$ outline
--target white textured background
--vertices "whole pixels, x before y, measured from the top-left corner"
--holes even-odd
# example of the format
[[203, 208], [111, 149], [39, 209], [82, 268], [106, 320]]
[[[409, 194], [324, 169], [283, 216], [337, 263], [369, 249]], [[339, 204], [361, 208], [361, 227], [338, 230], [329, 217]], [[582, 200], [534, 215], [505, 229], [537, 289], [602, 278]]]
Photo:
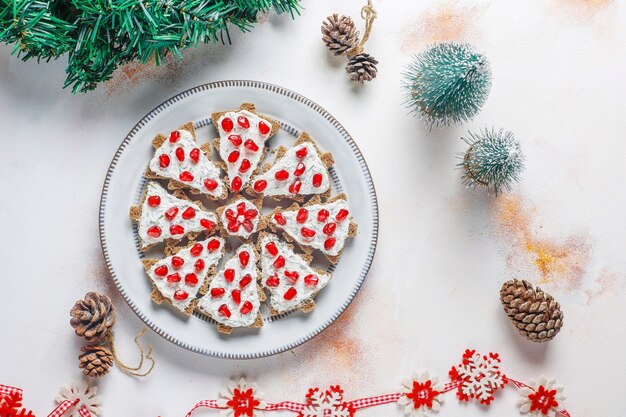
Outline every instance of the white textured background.
[[[380, 15], [366, 49], [380, 60], [378, 79], [361, 89], [349, 85], [341, 58], [330, 57], [320, 41], [319, 24], [332, 11], [358, 16], [362, 1], [306, 1], [302, 16], [292, 22], [287, 16], [271, 17], [249, 34], [234, 34], [234, 45], [205, 47], [186, 53], [185, 61], [157, 69], [135, 65], [125, 67], [95, 92], [73, 96], [62, 88], [65, 60], [39, 65], [10, 57], [10, 47], [0, 46], [0, 302], [0, 382], [25, 388], [25, 404], [42, 416], [51, 410], [58, 387], [80, 377], [76, 358], [80, 344], [69, 325], [68, 312], [75, 300], [91, 289], [112, 295], [120, 313], [116, 327], [121, 351], [134, 360], [130, 339], [142, 326], [111, 285], [101, 254], [97, 226], [99, 196], [107, 167], [122, 138], [143, 115], [174, 94], [201, 83], [225, 79], [254, 79], [278, 84], [309, 97], [330, 111], [356, 139], [371, 169], [379, 197], [381, 222], [378, 252], [366, 285], [340, 320], [308, 344], [275, 357], [243, 362], [210, 359], [184, 351], [150, 333], [157, 365], [150, 378], [135, 380], [115, 370], [99, 383], [106, 417], [181, 417], [199, 399], [214, 398], [229, 377], [244, 374], [257, 381], [269, 400], [303, 400], [309, 386], [342, 383], [349, 398], [396, 391], [403, 377], [422, 367], [444, 376], [467, 347], [501, 352], [506, 373], [525, 382], [544, 373], [564, 384], [569, 398], [566, 404], [573, 417], [619, 416], [626, 406], [624, 349], [626, 220], [624, 99], [626, 91], [626, 15], [624, 3], [609, 0], [475, 1], [374, 1]], [[483, 111], [467, 126], [429, 131], [403, 109], [399, 75], [411, 55], [435, 40], [468, 40], [486, 53], [492, 64], [494, 87]], [[492, 126], [513, 130], [527, 155], [527, 169], [513, 193], [496, 199], [462, 187], [455, 154], [465, 149], [460, 137], [467, 131]], [[502, 282], [515, 276], [540, 283], [560, 301], [566, 317], [564, 331], [550, 344], [536, 345], [518, 337], [502, 312], [497, 293]], [[518, 416], [515, 390], [507, 388], [485, 413], [477, 404], [461, 405], [449, 394], [440, 416]], [[394, 405], [359, 412], [363, 417], [401, 414]]]

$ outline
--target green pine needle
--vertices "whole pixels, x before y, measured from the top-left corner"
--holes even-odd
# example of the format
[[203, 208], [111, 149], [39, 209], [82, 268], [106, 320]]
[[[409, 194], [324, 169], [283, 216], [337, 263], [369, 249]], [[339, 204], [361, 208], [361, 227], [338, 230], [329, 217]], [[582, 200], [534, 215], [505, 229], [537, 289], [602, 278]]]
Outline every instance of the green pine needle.
[[458, 165], [464, 169], [463, 181], [466, 186], [471, 187], [483, 186], [497, 196], [503, 189], [509, 191], [513, 183], [519, 181], [519, 176], [524, 168], [524, 158], [520, 144], [514, 137], [512, 132], [501, 129], [497, 132], [494, 128], [490, 130], [486, 129], [477, 134], [469, 133], [469, 138], [462, 138], [470, 146], [464, 155], [459, 156], [464, 160]]
[[403, 75], [406, 94], [406, 104], [423, 118], [429, 126], [444, 126], [461, 123], [471, 119], [478, 113], [485, 102], [489, 93], [491, 84], [491, 72], [489, 64], [485, 56], [477, 52], [468, 44], [460, 44], [448, 42], [433, 45], [427, 50], [415, 55]]

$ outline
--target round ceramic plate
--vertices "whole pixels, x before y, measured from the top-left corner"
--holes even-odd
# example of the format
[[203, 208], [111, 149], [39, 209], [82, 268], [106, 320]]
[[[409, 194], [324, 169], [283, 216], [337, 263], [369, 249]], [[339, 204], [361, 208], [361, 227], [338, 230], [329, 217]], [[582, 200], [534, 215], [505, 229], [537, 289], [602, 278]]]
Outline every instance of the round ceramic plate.
[[[378, 230], [378, 209], [374, 187], [367, 165], [354, 141], [340, 124], [319, 105], [296, 93], [274, 85], [252, 81], [224, 81], [199, 86], [178, 94], [157, 107], [138, 122], [124, 139], [113, 159], [106, 176], [101, 197], [99, 226], [102, 249], [108, 268], [119, 290], [129, 305], [142, 320], [157, 333], [177, 345], [202, 354], [223, 358], [242, 359], [272, 355], [292, 348], [310, 339], [321, 332], [343, 312], [357, 293], [367, 274], [375, 252]], [[333, 278], [327, 287], [316, 297], [316, 307], [309, 315], [298, 312], [270, 317], [267, 310], [263, 310], [265, 322], [261, 329], [235, 329], [229, 336], [218, 333], [212, 320], [199, 314], [189, 317], [183, 316], [170, 305], [156, 305], [150, 298], [151, 284], [143, 269], [136, 231], [128, 216], [130, 206], [139, 203], [146, 181], [143, 174], [153, 153], [151, 141], [157, 133], [167, 133], [188, 121], [196, 123], [198, 143], [204, 143], [218, 136], [209, 119], [212, 112], [238, 108], [242, 102], [254, 103], [258, 111], [280, 121], [283, 127], [270, 141], [270, 149], [280, 145], [290, 147], [300, 131], [306, 130], [324, 151], [331, 151], [336, 162], [331, 170], [333, 195], [342, 192], [347, 194], [352, 216], [359, 226], [358, 236], [348, 240], [343, 254], [337, 266], [319, 264], [321, 257], [316, 257], [317, 266], [333, 272]], [[151, 258], [159, 253], [148, 253]]]

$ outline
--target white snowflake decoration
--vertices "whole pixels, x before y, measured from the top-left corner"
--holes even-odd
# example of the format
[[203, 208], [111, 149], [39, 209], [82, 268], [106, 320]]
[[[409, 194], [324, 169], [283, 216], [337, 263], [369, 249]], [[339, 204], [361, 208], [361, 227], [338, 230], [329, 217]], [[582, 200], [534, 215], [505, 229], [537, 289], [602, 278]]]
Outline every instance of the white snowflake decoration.
[[353, 417], [354, 412], [343, 399], [343, 390], [338, 386], [331, 386], [329, 390], [323, 391], [318, 388], [310, 389], [307, 395], [307, 404], [297, 417]]
[[430, 376], [427, 370], [417, 374], [411, 379], [406, 379], [401, 382], [403, 386], [401, 390], [402, 395], [397, 402], [403, 409], [405, 415], [411, 417], [429, 417], [431, 412], [438, 412], [443, 401], [440, 395], [443, 389], [443, 384], [439, 383], [436, 375]]
[[100, 407], [102, 403], [101, 399], [97, 395], [97, 386], [90, 387], [85, 380], [79, 381], [81, 382], [71, 384], [69, 387], [62, 387], [59, 394], [56, 399], [57, 403], [60, 403], [67, 400], [74, 401], [78, 399], [78, 403], [65, 414], [66, 417], [80, 417], [78, 410], [84, 406], [92, 415], [98, 415], [102, 412]]
[[258, 392], [255, 384], [249, 383], [242, 377], [238, 382], [232, 382], [225, 389], [220, 392], [221, 398], [217, 400], [218, 407], [225, 407], [220, 413], [223, 417], [237, 417], [244, 416], [251, 417], [253, 416], [260, 417], [264, 414], [258, 408], [265, 408], [267, 404], [259, 399], [262, 394]]
[[474, 350], [467, 349], [463, 356], [463, 360], [457, 367], [453, 367], [450, 372], [450, 376], [453, 381], [459, 384], [457, 391], [458, 398], [463, 401], [469, 401], [469, 399], [475, 399], [479, 400], [481, 404], [489, 405], [494, 398], [494, 394], [498, 389], [503, 388], [508, 381], [506, 377], [500, 370], [500, 359], [498, 354], [494, 353], [489, 353], [489, 355], [481, 355]]
[[527, 414], [534, 417], [547, 416], [557, 416], [558, 405], [566, 398], [563, 393], [564, 387], [556, 384], [555, 378], [548, 379], [543, 376], [536, 381], [531, 382], [531, 388], [523, 387], [518, 391], [523, 398], [519, 401], [520, 414]]

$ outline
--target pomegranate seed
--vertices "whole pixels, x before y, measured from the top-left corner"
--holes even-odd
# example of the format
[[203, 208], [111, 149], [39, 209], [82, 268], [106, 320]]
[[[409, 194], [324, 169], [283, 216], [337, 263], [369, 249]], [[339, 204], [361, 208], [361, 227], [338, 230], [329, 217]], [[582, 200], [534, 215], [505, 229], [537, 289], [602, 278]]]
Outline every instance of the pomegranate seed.
[[294, 175], [297, 176], [301, 176], [304, 172], [306, 168], [304, 164], [301, 161], [297, 166], [294, 172]]
[[207, 190], [212, 191], [216, 189], [218, 185], [217, 181], [216, 181], [212, 179], [205, 179], [204, 184], [204, 185]]
[[224, 271], [224, 277], [228, 283], [231, 283], [234, 279], [235, 273], [234, 269], [229, 268]]
[[239, 172], [244, 173], [248, 171], [250, 169], [251, 165], [250, 161], [247, 159], [243, 159], [241, 163], [239, 168]]
[[313, 238], [316, 234], [317, 233], [313, 230], [305, 227], [302, 227], [301, 230], [301, 235], [306, 238]]
[[276, 269], [279, 269], [285, 266], [285, 260], [282, 256], [278, 256], [274, 262], [273, 265]]
[[164, 154], [163, 154], [159, 156], [159, 164], [161, 168], [166, 168], [168, 167], [170, 163], [170, 159], [168, 155]]
[[250, 254], [246, 251], [241, 251], [238, 256], [242, 267], [246, 267], [248, 263], [250, 258]]
[[287, 300], [291, 300], [296, 296], [297, 292], [298, 291], [294, 288], [296, 287], [290, 287], [284, 294], [284, 299]]
[[261, 134], [265, 135], [269, 133], [271, 129], [264, 121], [260, 121], [258, 125], [259, 131]]
[[334, 238], [328, 238], [324, 243], [324, 247], [326, 250], [330, 250], [335, 244], [336, 243], [336, 239]]
[[281, 170], [275, 173], [275, 179], [279, 181], [283, 181], [289, 178], [289, 173], [285, 170]]
[[174, 273], [167, 276], [167, 281], [171, 283], [173, 283], [180, 282], [181, 280], [180, 276], [178, 273]]
[[303, 223], [307, 220], [308, 216], [308, 210], [304, 207], [299, 209], [296, 216], [296, 220], [297, 222], [302, 224]]
[[182, 257], [178, 256], [173, 256], [171, 260], [172, 267], [176, 269], [178, 269], [183, 266], [184, 262], [184, 260]]
[[232, 180], [231, 187], [234, 192], [240, 191], [239, 190], [241, 189], [242, 185], [242, 181], [240, 177], [238, 176], [237, 176]]
[[263, 191], [267, 186], [267, 181], [265, 180], [257, 180], [254, 184], [253, 188], [255, 189], [253, 190], [259, 193]]
[[223, 296], [225, 293], [225, 289], [223, 288], [212, 288], [211, 291], [211, 295], [213, 298], [217, 298]]
[[226, 304], [222, 304], [218, 309], [219, 314], [227, 318], [230, 318], [231, 314], [231, 313]]
[[149, 206], [154, 207], [156, 207], [160, 205], [161, 200], [160, 196], [150, 196], [147, 200]]
[[174, 294], [174, 299], [178, 301], [181, 301], [187, 299], [189, 295], [186, 291], [182, 290], [176, 290]]
[[184, 149], [182, 147], [178, 147], [175, 151], [176, 158], [180, 161], [184, 161], [185, 157]]
[[238, 305], [241, 301], [241, 291], [237, 289], [231, 291], [231, 296], [233, 300], [234, 303]]
[[181, 135], [182, 134], [178, 131], [172, 131], [169, 138], [170, 143], [175, 143], [180, 139]]
[[246, 205], [245, 202], [241, 201], [243, 202], [238, 203], [236, 207], [237, 207], [237, 213], [238, 215], [242, 215], [244, 214], [246, 209]]
[[302, 159], [308, 154], [308, 150], [306, 146], [304, 146], [297, 151], [296, 152], [296, 156], [297, 158]]
[[325, 222], [327, 218], [328, 218], [330, 214], [328, 210], [324, 209], [321, 209], [318, 213], [317, 218], [318, 222]]
[[250, 233], [254, 230], [254, 226], [250, 220], [244, 220], [242, 223], [242, 225], [247, 232]]
[[266, 250], [273, 256], [276, 256], [278, 253], [278, 249], [275, 243], [274, 242], [270, 242], [265, 245]]
[[332, 222], [327, 224], [323, 227], [323, 232], [327, 235], [331, 235], [335, 232], [337, 225], [336, 223]]
[[305, 275], [304, 282], [306, 286], [314, 287], [318, 285], [319, 279], [316, 275], [312, 274], [310, 274], [306, 276]]
[[165, 212], [165, 217], [170, 221], [172, 221], [175, 217], [177, 214], [179, 210], [177, 207], [172, 207]]
[[342, 209], [337, 213], [336, 218], [337, 221], [341, 221], [348, 217], [349, 213], [348, 210], [344, 209]]
[[231, 135], [227, 138], [231, 142], [233, 146], [237, 147], [241, 145], [242, 143], [242, 139], [240, 135]]
[[152, 237], [157, 238], [161, 236], [161, 229], [157, 226], [152, 226], [147, 230], [147, 234]]
[[235, 220], [234, 221], [230, 221], [227, 226], [228, 230], [232, 233], [236, 233], [238, 232], [241, 225], [241, 224], [239, 221]]
[[250, 220], [254, 219], [258, 215], [258, 211], [255, 209], [249, 209], [244, 213], [244, 217], [246, 220]]
[[232, 131], [232, 130], [234, 126], [233, 121], [229, 118], [224, 118], [221, 123], [221, 126], [224, 131], [228, 132]]
[[198, 148], [194, 148], [190, 151], [189, 155], [191, 160], [196, 164], [199, 162], [200, 153], [200, 149]]
[[239, 157], [240, 153], [238, 150], [233, 150], [229, 155], [227, 159], [229, 163], [235, 163]]
[[168, 268], [166, 265], [162, 265], [156, 268], [155, 267], [154, 273], [158, 276], [162, 277], [168, 274]]
[[249, 139], [245, 141], [244, 146], [249, 150], [253, 152], [257, 152], [259, 150], [259, 146], [251, 139]]
[[245, 129], [249, 128], [250, 126], [249, 120], [244, 116], [239, 116], [237, 120], [237, 121], [239, 125], [240, 126]]
[[207, 250], [208, 248], [209, 252], [213, 252], [220, 248], [221, 244], [221, 242], [217, 239], [213, 239], [209, 241], [207, 245]]
[[243, 314], [248, 314], [252, 311], [253, 307], [253, 304], [249, 301], [245, 301], [240, 310], [240, 313]]
[[190, 273], [185, 276], [185, 283], [190, 286], [194, 286], [198, 284], [199, 280], [196, 274], [192, 273]]
[[283, 226], [286, 224], [286, 220], [282, 214], [282, 213], [279, 212], [274, 215], [274, 219], [279, 225]]
[[203, 248], [202, 244], [198, 243], [194, 244], [190, 250], [190, 253], [194, 256], [199, 256], [203, 249]]
[[279, 279], [277, 275], [278, 274], [272, 274], [266, 281], [266, 285], [269, 287], [277, 287], [280, 283]]
[[286, 276], [288, 280], [292, 285], [295, 284], [299, 277], [299, 273], [295, 271], [286, 271], [288, 270], [284, 271], [284, 275]]
[[317, 188], [321, 186], [323, 181], [323, 177], [321, 173], [318, 173], [314, 175], [312, 181], [313, 186]]
[[189, 207], [183, 211], [182, 216], [183, 219], [188, 220], [194, 218], [196, 214], [195, 210], [193, 207]]
[[213, 222], [207, 219], [201, 219], [200, 222], [201, 226], [208, 230], [211, 230], [215, 225]]
[[241, 289], [245, 288], [251, 281], [252, 283], [252, 278], [250, 274], [247, 274], [241, 279], [239, 284]]
[[198, 259], [195, 263], [194, 265], [196, 273], [197, 272], [199, 272], [203, 270], [205, 266], [205, 263], [203, 259]]
[[225, 216], [227, 220], [232, 221], [236, 221], [238, 216], [231, 208], [225, 210]]
[[179, 176], [180, 181], [186, 182], [190, 182], [194, 180], [194, 177], [192, 173], [188, 171], [183, 171]]
[[170, 228], [170, 234], [174, 235], [183, 234], [184, 234], [184, 227], [180, 225], [171, 225]]
[[289, 192], [293, 194], [297, 194], [300, 191], [301, 187], [302, 184], [300, 180], [296, 180], [293, 184], [291, 184], [289, 188]]

